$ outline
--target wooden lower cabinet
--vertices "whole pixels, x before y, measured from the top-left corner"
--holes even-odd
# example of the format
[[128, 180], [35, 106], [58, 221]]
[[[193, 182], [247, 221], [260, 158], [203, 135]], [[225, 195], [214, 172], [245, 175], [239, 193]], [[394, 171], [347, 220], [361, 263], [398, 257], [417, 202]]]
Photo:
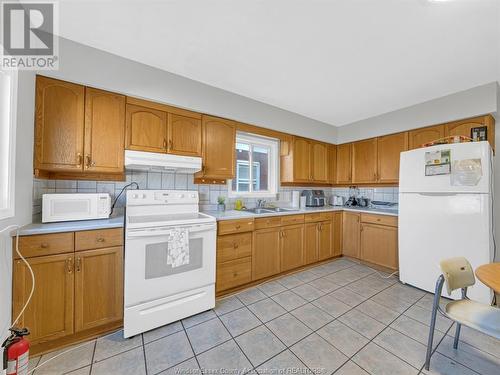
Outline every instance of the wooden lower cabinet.
[[360, 258], [360, 245], [359, 247], [360, 237], [359, 235], [360, 231], [360, 215], [359, 213], [343, 211], [342, 233], [342, 251], [343, 255], [348, 256], [355, 258]]
[[360, 237], [361, 259], [368, 262], [395, 270], [398, 269], [398, 228], [394, 227], [381, 225], [362, 223], [360, 229], [361, 232]]
[[120, 320], [123, 313], [123, 246], [77, 252], [75, 255], [75, 331], [78, 332]]
[[320, 222], [318, 225], [318, 259], [323, 260], [327, 259], [333, 256], [332, 237], [332, 232], [333, 228], [332, 221], [327, 221], [325, 222]]
[[282, 227], [280, 235], [280, 271], [283, 272], [302, 266], [304, 263], [304, 225], [299, 224], [297, 225], [293, 225]]
[[[26, 259], [34, 271], [35, 283], [35, 288], [33, 296], [24, 313], [17, 322], [15, 326], [26, 327], [30, 330], [29, 340], [33, 345], [71, 335], [74, 331], [74, 273], [73, 267], [74, 253], [44, 256]], [[32, 279], [28, 268], [20, 258], [14, 261], [13, 276], [13, 319], [17, 318], [28, 298], [32, 287]]]
[[281, 268], [280, 261], [281, 257], [280, 250], [280, 241], [281, 229], [278, 227], [276, 228], [261, 229], [254, 231], [253, 236], [252, 265], [252, 280], [256, 280], [271, 276], [280, 273]]
[[310, 223], [305, 225], [305, 264], [315, 263], [318, 259], [318, 223]]
[[342, 237], [343, 219], [342, 221], [343, 216], [343, 212], [334, 212], [332, 220], [332, 255], [337, 256], [342, 255]]
[[216, 289], [216, 293], [240, 286], [252, 281], [252, 257], [246, 257], [220, 263], [217, 264]]
[[[89, 238], [105, 236], [109, 238], [123, 238], [123, 230], [119, 228], [100, 231], [74, 232], [45, 235], [24, 236], [20, 238], [19, 247], [21, 254], [28, 254], [27, 261], [33, 269], [35, 280], [35, 287], [33, 297], [16, 325], [26, 327], [30, 330], [31, 353], [35, 354], [65, 346], [116, 329], [122, 324], [123, 312], [123, 241], [117, 242], [118, 246], [80, 251], [75, 251], [75, 238], [83, 235]], [[14, 256], [13, 273], [13, 308], [12, 313], [13, 321], [19, 315], [29, 296], [32, 284], [31, 274], [23, 261]]]

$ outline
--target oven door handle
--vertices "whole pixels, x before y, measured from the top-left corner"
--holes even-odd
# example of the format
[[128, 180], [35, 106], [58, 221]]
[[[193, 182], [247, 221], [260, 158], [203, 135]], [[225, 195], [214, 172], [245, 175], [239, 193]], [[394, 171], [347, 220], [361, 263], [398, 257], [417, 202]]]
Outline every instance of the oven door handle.
[[[172, 228], [146, 229], [140, 229], [130, 230], [126, 232], [126, 237], [153, 237], [165, 235], [169, 233], [173, 229], [177, 227], [170, 227]], [[186, 227], [180, 227], [183, 228], [188, 228], [190, 233], [197, 233], [209, 231], [213, 230], [214, 232], [216, 229], [216, 224], [209, 224], [207, 225], [197, 225]]]

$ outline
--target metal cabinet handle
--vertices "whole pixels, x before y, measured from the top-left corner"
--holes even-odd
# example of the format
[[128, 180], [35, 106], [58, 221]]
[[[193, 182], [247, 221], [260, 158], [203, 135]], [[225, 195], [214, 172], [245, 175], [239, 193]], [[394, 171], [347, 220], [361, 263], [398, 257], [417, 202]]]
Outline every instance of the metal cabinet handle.
[[235, 225], [237, 226], [234, 228], [239, 229], [242, 227], [240, 225]]
[[82, 166], [83, 162], [83, 155], [81, 153], [77, 153], [77, 164], [78, 166]]
[[79, 257], [77, 258], [76, 259], [76, 271], [79, 272], [80, 272], [81, 268], [81, 258]]
[[85, 168], [88, 169], [94, 166], [95, 166], [95, 162], [92, 161], [91, 156], [90, 154], [86, 154], [85, 156], [86, 162]]
[[164, 137], [163, 142], [163, 148], [166, 149], [167, 149], [167, 141]]
[[73, 260], [71, 257], [66, 259], [66, 268], [68, 273], [72, 273], [73, 269], [72, 270]]
[[236, 249], [240, 246], [235, 242], [233, 244], [233, 248]]
[[45, 249], [49, 247], [50, 246], [46, 243], [43, 243], [39, 246], [43, 249]]
[[168, 148], [170, 151], [173, 147], [173, 143], [171, 139], [168, 141]]
[[98, 242], [102, 242], [100, 243], [105, 242], [105, 239], [102, 237], [100, 237], [95, 240]]

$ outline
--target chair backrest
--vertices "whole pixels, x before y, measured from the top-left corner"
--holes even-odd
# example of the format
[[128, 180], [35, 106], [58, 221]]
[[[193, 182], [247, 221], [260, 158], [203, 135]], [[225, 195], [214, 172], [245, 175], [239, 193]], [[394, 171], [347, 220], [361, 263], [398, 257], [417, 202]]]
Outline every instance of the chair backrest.
[[445, 279], [448, 295], [450, 295], [452, 291], [463, 288], [471, 286], [475, 284], [475, 278], [474, 273], [472, 267], [465, 257], [456, 257], [443, 260], [440, 263], [440, 267], [443, 273]]

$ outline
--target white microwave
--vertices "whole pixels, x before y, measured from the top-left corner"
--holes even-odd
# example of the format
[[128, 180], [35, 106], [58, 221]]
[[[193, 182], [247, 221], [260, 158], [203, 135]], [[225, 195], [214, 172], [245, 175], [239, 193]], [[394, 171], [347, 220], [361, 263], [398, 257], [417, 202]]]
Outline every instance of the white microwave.
[[61, 194], [43, 194], [42, 201], [42, 223], [55, 222], [86, 220], [109, 218], [111, 211], [111, 198], [109, 194], [105, 193], [83, 193]]

